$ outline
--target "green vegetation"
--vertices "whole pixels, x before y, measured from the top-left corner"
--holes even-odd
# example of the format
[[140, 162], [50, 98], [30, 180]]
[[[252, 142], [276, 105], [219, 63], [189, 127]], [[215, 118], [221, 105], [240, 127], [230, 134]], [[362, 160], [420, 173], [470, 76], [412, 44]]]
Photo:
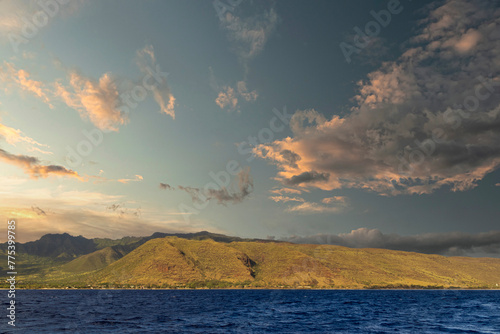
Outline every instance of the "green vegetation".
[[[92, 239], [93, 247], [84, 239], [74, 240], [65, 235], [60, 239], [62, 247], [58, 247], [57, 238], [52, 236], [53, 249], [49, 250], [34, 243], [30, 245], [31, 249], [42, 249], [53, 257], [22, 253], [18, 257], [18, 288], [209, 288], [337, 288], [398, 289], [497, 288], [500, 283], [500, 259], [484, 258], [451, 257], [378, 249], [353, 249], [341, 246], [292, 244], [283, 242], [247, 241], [236, 238], [215, 235], [223, 243], [210, 239], [207, 231], [196, 234], [190, 234], [188, 238], [158, 234], [142, 238], [125, 238], [115, 241], [108, 239]], [[80, 254], [86, 250], [86, 254], [75, 256], [61, 256], [61, 254]], [[77, 246], [83, 244], [84, 251]]]

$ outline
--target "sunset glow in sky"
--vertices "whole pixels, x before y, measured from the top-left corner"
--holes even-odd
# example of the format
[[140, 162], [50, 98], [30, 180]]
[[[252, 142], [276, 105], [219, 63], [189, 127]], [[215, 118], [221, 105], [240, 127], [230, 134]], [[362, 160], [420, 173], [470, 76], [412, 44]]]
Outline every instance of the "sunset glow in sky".
[[477, 246], [500, 248], [500, 236], [496, 233], [500, 216], [500, 2], [483, 0], [413, 1], [267, 1], [253, 0], [180, 1], [4, 0], [0, 2], [0, 210], [3, 218], [16, 218], [20, 241], [34, 240], [47, 233], [117, 238], [129, 235], [148, 235], [154, 232], [193, 232], [205, 230], [244, 237], [281, 238], [336, 235], [359, 245], [384, 245], [388, 237], [417, 235], [432, 240], [477, 236]]

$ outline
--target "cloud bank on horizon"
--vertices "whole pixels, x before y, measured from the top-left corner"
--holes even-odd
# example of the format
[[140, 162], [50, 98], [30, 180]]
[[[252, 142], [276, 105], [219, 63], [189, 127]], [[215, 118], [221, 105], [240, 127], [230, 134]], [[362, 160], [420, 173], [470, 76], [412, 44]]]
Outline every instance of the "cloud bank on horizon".
[[348, 233], [334, 234], [321, 234], [304, 237], [294, 236], [283, 240], [295, 243], [314, 244], [323, 244], [336, 245], [354, 248], [377, 248], [431, 254], [437, 254], [451, 256], [462, 256], [466, 255], [471, 256], [477, 255], [482, 256], [487, 255], [496, 257], [500, 256], [500, 231], [493, 231], [475, 234], [471, 233], [452, 232], [446, 233], [432, 233], [409, 236], [402, 236], [398, 234], [385, 234], [377, 229], [359, 228]]

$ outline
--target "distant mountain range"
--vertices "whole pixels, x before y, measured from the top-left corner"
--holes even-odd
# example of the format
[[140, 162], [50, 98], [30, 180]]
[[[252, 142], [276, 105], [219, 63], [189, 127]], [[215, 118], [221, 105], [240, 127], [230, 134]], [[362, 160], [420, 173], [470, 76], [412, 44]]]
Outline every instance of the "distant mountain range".
[[[205, 231], [194, 233], [164, 233], [158, 232], [146, 237], [125, 237], [120, 239], [98, 238], [88, 239], [82, 236], [72, 236], [68, 233], [58, 234], [47, 234], [43, 236], [38, 240], [25, 243], [17, 243], [17, 248], [19, 252], [31, 255], [56, 259], [65, 260], [71, 259], [97, 251], [110, 246], [122, 246], [122, 249], [127, 253], [148, 241], [152, 239], [170, 237], [177, 237], [192, 240], [200, 240], [211, 239], [218, 242], [222, 242], [226, 243], [236, 241], [252, 241], [269, 242], [268, 240], [256, 239], [247, 239], [212, 233]], [[7, 243], [0, 244], [0, 250], [4, 252], [7, 248]]]
[[[127, 288], [145, 287], [150, 288], [220, 288], [224, 287], [287, 288], [497, 288], [500, 283], [500, 259], [484, 258], [451, 257], [378, 249], [354, 249], [340, 246], [296, 244], [266, 240], [238, 238], [204, 231], [196, 233], [178, 234], [156, 233], [147, 237], [127, 237], [115, 240], [100, 238], [88, 239], [81, 236], [75, 237], [68, 234], [48, 234], [36, 241], [17, 245], [17, 257], [18, 287], [35, 288], [49, 287], [56, 288], [71, 287], [84, 288], [88, 287]], [[6, 257], [6, 244], [0, 244], [0, 252]]]

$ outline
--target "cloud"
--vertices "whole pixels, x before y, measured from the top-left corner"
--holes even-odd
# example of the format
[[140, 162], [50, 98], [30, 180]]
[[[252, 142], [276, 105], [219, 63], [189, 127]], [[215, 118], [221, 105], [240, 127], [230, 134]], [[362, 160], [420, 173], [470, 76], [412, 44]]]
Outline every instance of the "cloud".
[[84, 180], [78, 173], [74, 171], [58, 165], [42, 165], [38, 158], [25, 155], [18, 155], [12, 154], [0, 148], [0, 160], [10, 164], [18, 166], [24, 169], [25, 173], [29, 175], [32, 179], [45, 178], [51, 175], [56, 175], [61, 176], [72, 177], [82, 181]]
[[238, 184], [236, 190], [231, 190], [225, 187], [221, 187], [220, 189], [215, 189], [206, 187], [203, 189], [191, 187], [178, 186], [178, 189], [184, 191], [190, 195], [194, 203], [203, 203], [212, 200], [217, 200], [217, 204], [225, 205], [231, 203], [235, 204], [241, 202], [250, 195], [253, 190], [253, 182], [249, 168], [241, 170], [238, 174]]
[[347, 198], [342, 196], [334, 196], [336, 197], [325, 198], [320, 202], [324, 203], [322, 204], [311, 202], [304, 202], [298, 205], [290, 207], [285, 210], [288, 212], [294, 212], [304, 214], [327, 213], [339, 213], [344, 211], [348, 206]]
[[219, 92], [219, 94], [215, 101], [218, 106], [222, 109], [228, 107], [229, 110], [236, 110], [236, 108], [238, 104], [238, 100], [236, 96], [235, 95], [234, 89], [228, 86], [225, 86], [221, 92]]
[[279, 189], [276, 189], [270, 190], [271, 193], [276, 194], [282, 195], [284, 193], [297, 194], [301, 194], [302, 192], [301, 190], [289, 188], [283, 188]]
[[431, 10], [399, 58], [386, 62], [378, 69], [368, 74], [366, 79], [358, 83], [359, 93], [352, 98], [354, 104], [349, 115], [326, 117], [314, 109], [296, 111], [290, 122], [293, 136], [255, 147], [254, 154], [278, 166], [277, 178], [282, 184], [326, 190], [346, 188], [357, 188], [388, 195], [432, 193], [443, 186], [456, 192], [471, 189], [487, 174], [500, 167], [500, 34], [496, 33], [500, 24], [500, 9], [487, 1], [474, 1], [456, 0], [447, 2]]
[[38, 207], [34, 206], [31, 207], [31, 208], [37, 215], [41, 216], [45, 216], [47, 215], [45, 211]]
[[[88, 119], [99, 129], [107, 131], [118, 131], [119, 127], [128, 122], [128, 113], [130, 109], [137, 107], [137, 103], [145, 99], [149, 91], [153, 92], [153, 97], [160, 107], [160, 111], [175, 119], [175, 98], [171, 92], [166, 80], [168, 73], [162, 72], [156, 61], [153, 47], [149, 45], [136, 52], [136, 63], [144, 77], [133, 86], [129, 92], [119, 92], [124, 88], [117, 85], [117, 81], [111, 73], [105, 73], [97, 80], [86, 77], [74, 70], [68, 70], [69, 80], [69, 86], [65, 87], [60, 81], [54, 83], [54, 95], [60, 99], [70, 107], [78, 111], [83, 119]], [[122, 86], [130, 85], [130, 81], [124, 80], [118, 83]]]
[[15, 146], [16, 143], [21, 142], [28, 144], [28, 150], [33, 151], [37, 151], [41, 153], [48, 154], [54, 154], [51, 152], [45, 151], [39, 148], [42, 147], [49, 148], [49, 145], [42, 144], [29, 137], [24, 135], [19, 129], [15, 129], [0, 123], [0, 138], [2, 137], [7, 143]]
[[[388, 60], [386, 58], [391, 56], [390, 49], [390, 45], [388, 45], [387, 40], [378, 36], [374, 36], [369, 38], [369, 40], [366, 45], [361, 51], [360, 53], [355, 53], [351, 56], [354, 58], [361, 64], [366, 64], [374, 66], [379, 66], [382, 62]], [[352, 41], [355, 35], [348, 37], [348, 39]]]
[[[0, 40], [16, 38], [29, 39], [33, 38], [31, 31], [29, 37], [23, 33], [23, 29], [29, 24], [35, 27], [38, 31], [47, 27], [53, 21], [56, 16], [65, 18], [75, 14], [87, 1], [85, 0], [78, 0], [66, 1], [61, 4], [56, 1], [55, 3], [57, 7], [53, 7], [48, 10], [44, 10], [39, 1], [31, 0], [26, 1], [16, 0], [0, 0]], [[35, 22], [44, 22], [43, 16], [48, 16], [46, 23], [41, 26], [35, 26]]]
[[[58, 206], [54, 206], [49, 215], [39, 215], [30, 208], [19, 206], [7, 207], [1, 206], [0, 214], [5, 217], [16, 218], [23, 221], [15, 229], [19, 232], [15, 241], [24, 242], [35, 240], [48, 233], [69, 233], [73, 235], [82, 235], [88, 238], [110, 238], [115, 239], [127, 236], [146, 236], [158, 232], [174, 233], [179, 232], [190, 233], [210, 228], [202, 223], [194, 223], [187, 225], [184, 219], [173, 219], [166, 214], [157, 212], [141, 212], [131, 208], [123, 214], [117, 208], [117, 211], [110, 210], [83, 208], [65, 208]], [[7, 236], [0, 236], [0, 242], [5, 242]]]
[[137, 64], [142, 73], [155, 79], [155, 84], [151, 84], [154, 98], [160, 107], [160, 111], [170, 116], [175, 120], [175, 102], [176, 100], [166, 80], [166, 75], [161, 75], [164, 73], [159, 70], [159, 65], [157, 64], [153, 46], [152, 45], [148, 45], [137, 52]]
[[161, 188], [159, 189], [166, 190], [175, 190], [175, 188], [174, 188], [168, 184], [164, 183], [160, 183], [159, 187]]
[[325, 204], [331, 204], [336, 203], [345, 205], [346, 203], [347, 205], [347, 198], [343, 196], [332, 196], [334, 197], [323, 198], [321, 202]]
[[136, 208], [132, 209], [124, 206], [123, 204], [116, 203], [106, 207], [106, 210], [113, 211], [111, 212], [115, 212], [121, 217], [128, 215], [139, 217], [141, 214], [141, 210], [140, 208]]
[[13, 63], [6, 62], [5, 60], [3, 64], [0, 68], [0, 80], [7, 85], [14, 85], [20, 89], [24, 91], [28, 92], [36, 96], [46, 103], [50, 108], [54, 108], [53, 107], [47, 94], [44, 87], [45, 86], [43, 82], [30, 79], [30, 74], [26, 70], [20, 69], [16, 69]]
[[222, 27], [227, 31], [228, 38], [233, 44], [233, 49], [243, 63], [246, 65], [249, 60], [261, 53], [271, 34], [273, 33], [278, 22], [278, 17], [274, 9], [270, 9], [260, 14], [245, 18], [241, 18], [232, 14], [231, 12], [226, 12], [221, 23]]
[[258, 93], [254, 90], [255, 91], [248, 92], [246, 84], [244, 81], [237, 82], [237, 86], [236, 90], [229, 86], [224, 86], [219, 92], [218, 96], [215, 101], [218, 106], [222, 109], [226, 109], [226, 107], [228, 111], [240, 111], [238, 105], [239, 101], [243, 100], [247, 102], [251, 102], [255, 101], [258, 97]]
[[282, 202], [284, 203], [293, 201], [298, 202], [304, 202], [306, 201], [302, 198], [298, 197], [280, 196], [271, 196], [268, 198], [276, 202]]
[[135, 178], [131, 179], [118, 179], [117, 182], [125, 184], [128, 184], [130, 182], [139, 182], [143, 180], [143, 177], [140, 175], [135, 175]]
[[[288, 179], [283, 182], [287, 185], [298, 185], [306, 183], [313, 183], [319, 181], [319, 182], [328, 181], [329, 177], [329, 173], [320, 173], [313, 171], [307, 171], [309, 172], [304, 172], [298, 175], [295, 175]], [[297, 164], [293, 164], [294, 167]], [[281, 154], [283, 151], [279, 153]]]
[[359, 248], [379, 248], [432, 254], [453, 255], [451, 256], [481, 254], [500, 254], [500, 231], [496, 231], [474, 234], [457, 232], [441, 233], [433, 233], [410, 236], [401, 236], [397, 234], [385, 234], [377, 229], [359, 228], [348, 233], [340, 234], [321, 234], [305, 237], [291, 237], [286, 240], [295, 243], [322, 244], [328, 244]]
[[118, 127], [126, 123], [128, 119], [128, 115], [124, 112], [119, 95], [120, 95], [113, 78], [110, 73], [105, 73], [97, 80], [90, 79], [82, 75], [75, 71], [69, 73], [70, 79], [70, 84], [72, 91], [69, 90], [60, 83], [55, 83], [55, 95], [60, 98], [70, 107], [78, 111], [82, 118], [90, 120], [97, 128], [107, 131], [118, 131]]
[[[75, 235], [83, 235], [87, 237], [101, 237], [118, 238], [131, 235], [136, 236], [150, 235], [155, 232], [194, 232], [211, 228], [201, 220], [193, 220], [188, 223], [178, 214], [177, 210], [156, 209], [151, 207], [139, 208], [135, 200], [128, 200], [124, 195], [116, 195], [93, 191], [82, 191], [67, 187], [61, 184], [57, 187], [48, 188], [38, 183], [31, 183], [30, 187], [19, 187], [20, 184], [29, 184], [29, 179], [10, 178], [0, 177], [2, 184], [2, 191], [0, 191], [0, 217], [16, 218], [23, 223], [16, 227], [19, 231], [19, 241], [23, 242], [36, 239], [47, 233], [61, 233], [68, 232]], [[36, 208], [40, 208], [46, 214], [41, 216]], [[5, 241], [6, 236], [0, 236], [0, 242]]]
[[95, 181], [92, 183], [116, 182], [124, 184], [128, 184], [131, 182], [139, 182], [143, 181], [143, 176], [139, 175], [135, 175], [135, 177], [133, 178], [128, 178], [112, 179], [104, 177], [104, 170], [100, 170], [97, 176], [88, 176]]
[[242, 81], [238, 81], [240, 82], [237, 82], [237, 87], [238, 93], [242, 96], [245, 101], [250, 102], [254, 101], [257, 99], [258, 95], [256, 91], [255, 90], [250, 92], [249, 93], [246, 84], [246, 82]]

